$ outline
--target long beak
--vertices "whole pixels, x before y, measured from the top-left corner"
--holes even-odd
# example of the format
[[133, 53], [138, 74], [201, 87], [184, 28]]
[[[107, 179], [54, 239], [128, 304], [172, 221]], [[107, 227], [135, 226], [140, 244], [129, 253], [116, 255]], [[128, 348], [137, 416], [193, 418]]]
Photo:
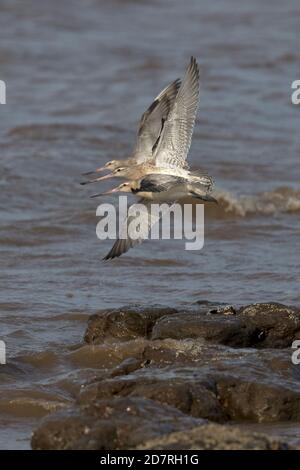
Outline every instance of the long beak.
[[114, 177], [115, 176], [111, 173], [112, 174], [108, 174], [104, 176], [90, 180], [89, 181], [85, 181], [80, 183], [81, 185], [85, 185], [87, 184], [96, 182], [107, 179]]
[[119, 189], [119, 187], [116, 188], [114, 188], [106, 192], [102, 193], [98, 193], [90, 196], [90, 198], [93, 198], [107, 195], [121, 191]]
[[106, 170], [108, 168], [104, 167], [100, 167], [94, 170], [95, 171], [91, 171], [84, 173], [82, 173], [82, 176], [87, 176], [91, 175], [95, 173], [98, 173]]

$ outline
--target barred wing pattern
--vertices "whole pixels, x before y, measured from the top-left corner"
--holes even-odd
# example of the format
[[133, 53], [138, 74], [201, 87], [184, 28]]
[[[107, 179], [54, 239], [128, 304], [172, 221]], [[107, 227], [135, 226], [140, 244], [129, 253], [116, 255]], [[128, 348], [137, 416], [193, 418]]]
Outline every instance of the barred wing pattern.
[[136, 161], [136, 164], [140, 164], [153, 158], [153, 152], [158, 142], [165, 122], [172, 108], [181, 84], [180, 79], [177, 79], [165, 88], [161, 92], [142, 116], [140, 121], [136, 146], [134, 152], [134, 157]]
[[187, 155], [190, 147], [199, 99], [199, 69], [195, 58], [192, 57], [181, 86], [179, 90], [174, 104], [165, 124], [157, 147], [154, 155], [156, 167], [183, 168], [187, 166], [186, 161]]

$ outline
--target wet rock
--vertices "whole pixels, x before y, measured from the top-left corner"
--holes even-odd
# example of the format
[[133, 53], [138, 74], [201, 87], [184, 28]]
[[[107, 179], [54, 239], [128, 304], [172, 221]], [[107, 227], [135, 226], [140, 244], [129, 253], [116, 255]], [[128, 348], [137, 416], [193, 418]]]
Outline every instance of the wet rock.
[[119, 366], [121, 362], [135, 358], [141, 358], [147, 342], [144, 338], [138, 338], [126, 342], [114, 341], [116, 342], [108, 341], [103, 341], [103, 343], [94, 345], [85, 344], [69, 353], [68, 356], [69, 360], [77, 367], [95, 367], [99, 372], [99, 369], [108, 370]]
[[[58, 413], [49, 417], [38, 430], [33, 433], [31, 444], [33, 449], [77, 449], [76, 446], [82, 436], [89, 432], [89, 428], [90, 420], [88, 416], [85, 417], [79, 410], [71, 409], [62, 413]], [[106, 430], [108, 439], [112, 439], [112, 435]]]
[[236, 315], [237, 311], [236, 310], [233, 306], [228, 305], [224, 307], [222, 306], [215, 308], [212, 309], [207, 313], [212, 314], [231, 315]]
[[225, 421], [226, 417], [215, 393], [211, 390], [207, 384], [203, 385], [197, 376], [187, 370], [183, 377], [173, 377], [175, 370], [170, 369], [164, 374], [157, 370], [147, 370], [143, 373], [131, 374], [125, 377], [119, 377], [116, 379], [109, 379], [101, 381], [95, 389], [95, 384], [87, 388], [80, 396], [80, 403], [87, 403], [95, 399], [112, 399], [117, 396], [120, 397], [132, 397], [136, 396], [151, 399], [159, 403], [169, 405], [179, 410], [188, 415], [195, 417], [199, 417], [219, 422]]
[[239, 313], [239, 317], [243, 323], [252, 334], [252, 336], [257, 338], [260, 345], [267, 348], [285, 348], [290, 347], [294, 339], [300, 339], [300, 313], [299, 309], [292, 308], [278, 303], [265, 303], [263, 304], [255, 304], [247, 306], [241, 309]]
[[164, 449], [275, 449], [288, 447], [285, 442], [238, 429], [231, 423], [265, 423], [300, 422], [300, 368], [291, 363], [291, 345], [293, 340], [299, 338], [300, 324], [300, 311], [280, 304], [252, 304], [239, 309], [225, 305], [208, 310], [211, 305], [199, 305], [192, 311], [178, 311], [173, 309], [125, 307], [121, 309], [103, 311], [91, 317], [85, 337], [86, 344], [80, 348], [70, 352], [69, 357], [76, 365], [98, 367], [98, 371], [89, 383], [84, 384], [73, 405], [46, 419], [33, 436], [32, 445], [34, 449], [125, 449], [138, 447]]
[[138, 449], [146, 450], [150, 449], [163, 450], [283, 450], [294, 449], [294, 447], [289, 445], [285, 440], [276, 439], [263, 434], [245, 431], [236, 426], [225, 426], [217, 424], [204, 424], [204, 425], [182, 432], [171, 433], [158, 439], [153, 439], [138, 447]]
[[273, 384], [269, 384], [265, 382], [267, 377], [260, 381], [253, 380], [241, 380], [235, 377], [222, 377], [217, 382], [217, 386], [218, 396], [224, 410], [231, 420], [238, 421], [245, 420], [257, 422], [300, 421], [300, 390], [295, 390], [291, 387]]
[[127, 358], [119, 365], [112, 371], [111, 376], [113, 377], [117, 376], [121, 376], [129, 374], [142, 367], [145, 365], [145, 361], [143, 361], [140, 357], [139, 359], [133, 358]]
[[176, 309], [164, 307], [156, 307], [146, 308], [132, 307], [123, 307], [119, 309], [107, 310], [91, 316], [88, 322], [88, 326], [84, 338], [87, 343], [97, 344], [103, 342], [103, 340], [113, 340], [117, 339], [121, 341], [127, 341], [139, 337], [148, 337], [155, 322], [160, 318], [166, 315], [170, 316], [178, 311]]
[[153, 328], [151, 338], [154, 340], [168, 338], [180, 339], [189, 338], [196, 338], [200, 337], [213, 342], [234, 346], [248, 346], [245, 342], [245, 336], [243, 333], [243, 326], [237, 317], [229, 316], [223, 317], [216, 315], [207, 315], [195, 312], [176, 313], [172, 317], [166, 316], [157, 321]]
[[99, 344], [104, 341], [126, 341], [139, 337], [150, 338], [154, 340], [168, 338], [180, 339], [201, 337], [209, 341], [236, 347], [279, 348], [290, 347], [294, 339], [300, 338], [300, 310], [274, 303], [255, 304], [244, 307], [237, 311], [233, 306], [222, 306], [209, 310], [202, 305], [199, 310], [178, 312], [176, 309], [155, 307], [151, 308], [126, 307], [101, 312], [90, 317], [85, 337], [87, 343]]
[[300, 419], [300, 383], [296, 368], [291, 363], [289, 351], [281, 350], [276, 351], [266, 350], [257, 351], [253, 349], [234, 349], [219, 345], [213, 345], [200, 339], [192, 340], [183, 341], [175, 340], [149, 341], [143, 352], [143, 362], [137, 367], [123, 375], [116, 375], [114, 369], [110, 377], [95, 382], [85, 387], [78, 399], [80, 404], [86, 404], [99, 399], [113, 399], [117, 397], [132, 397], [137, 396], [154, 400], [160, 403], [167, 404], [191, 416], [203, 418], [218, 422], [235, 421], [265, 422], [296, 421]]
[[175, 431], [183, 431], [201, 424], [203, 420], [192, 418], [171, 407], [159, 404], [151, 400], [135, 397], [133, 398], [117, 398], [113, 400], [99, 400], [91, 404], [71, 409], [67, 412], [58, 414], [54, 417], [47, 418], [39, 429], [34, 432], [32, 439], [32, 449], [92, 449], [103, 450], [124, 449], [136, 447], [145, 441], [165, 435]]
[[207, 315], [203, 314], [203, 311], [197, 312], [180, 312], [170, 316], [165, 316], [157, 320], [152, 330], [151, 339], [175, 338], [177, 339], [202, 337], [209, 341], [236, 347], [279, 348], [285, 348], [290, 347], [294, 339], [300, 338], [300, 310], [275, 303], [268, 304], [256, 304], [241, 308], [235, 315], [235, 311], [231, 306], [229, 310], [222, 308], [218, 311], [216, 308]]

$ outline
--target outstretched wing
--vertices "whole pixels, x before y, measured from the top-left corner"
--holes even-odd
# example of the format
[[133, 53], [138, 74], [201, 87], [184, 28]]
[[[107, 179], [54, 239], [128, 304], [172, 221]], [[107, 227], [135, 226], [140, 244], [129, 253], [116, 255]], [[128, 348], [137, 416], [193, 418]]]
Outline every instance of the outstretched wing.
[[190, 147], [199, 99], [199, 69], [196, 60], [192, 57], [181, 86], [179, 90], [174, 104], [165, 124], [154, 155], [156, 167], [171, 167], [182, 168], [186, 166], [186, 159]]
[[165, 122], [172, 108], [181, 84], [180, 78], [165, 87], [142, 116], [139, 126], [136, 146], [134, 152], [134, 157], [138, 165], [153, 158], [153, 152], [157, 145]]
[[[169, 210], [167, 205], [165, 205], [159, 214], [151, 212], [151, 203], [145, 199], [141, 199], [139, 202], [129, 207], [127, 216], [122, 226], [119, 239], [117, 239], [109, 253], [102, 259], [107, 260], [120, 256], [131, 248], [143, 242], [147, 238], [152, 227], [159, 222], [163, 212]], [[131, 224], [136, 218], [138, 216], [138, 233], [135, 232]]]

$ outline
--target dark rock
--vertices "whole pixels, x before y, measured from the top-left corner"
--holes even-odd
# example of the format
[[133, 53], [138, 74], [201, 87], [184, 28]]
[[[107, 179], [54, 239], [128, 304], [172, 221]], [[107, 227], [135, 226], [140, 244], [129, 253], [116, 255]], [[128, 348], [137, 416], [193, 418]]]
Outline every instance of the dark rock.
[[[59, 413], [52, 415], [46, 420], [45, 420], [40, 428], [33, 433], [31, 444], [33, 449], [75, 449], [78, 442], [89, 430], [90, 421], [89, 417], [82, 414], [79, 409], [70, 409], [63, 413]], [[105, 428], [105, 435], [107, 435], [109, 440], [111, 440], [112, 436]]]
[[277, 351], [265, 350], [257, 351], [253, 349], [232, 349], [224, 346], [211, 344], [201, 340], [166, 340], [149, 342], [143, 352], [141, 366], [124, 375], [115, 375], [115, 370], [112, 371], [111, 378], [106, 378], [85, 387], [79, 397], [79, 404], [86, 404], [95, 400], [137, 396], [154, 400], [160, 403], [167, 404], [191, 416], [204, 418], [219, 422], [232, 420], [258, 422], [297, 421], [300, 416], [300, 381], [295, 373], [298, 369], [291, 363], [290, 351], [281, 350]]
[[231, 315], [236, 315], [237, 311], [236, 310], [233, 306], [228, 306], [230, 305], [223, 307], [221, 306], [216, 308], [210, 309], [208, 313], [210, 314], [214, 314]]
[[120, 309], [107, 310], [93, 315], [89, 318], [88, 325], [84, 338], [87, 343], [97, 344], [103, 342], [103, 340], [116, 339], [123, 341], [127, 341], [139, 337], [148, 337], [156, 320], [166, 315], [170, 316], [172, 314], [177, 313], [176, 309], [161, 307], [144, 308], [134, 307], [124, 307]]
[[125, 449], [135, 447], [147, 440], [153, 439], [175, 431], [184, 430], [202, 424], [203, 420], [192, 418], [171, 407], [159, 404], [151, 400], [136, 397], [132, 398], [116, 398], [112, 400], [100, 400], [88, 405], [77, 408], [73, 408], [66, 413], [61, 413], [53, 417], [47, 418], [38, 430], [34, 432], [32, 439], [32, 449], [91, 449], [102, 450]]
[[112, 377], [119, 376], [127, 375], [144, 366], [145, 362], [141, 359], [131, 358], [127, 358], [119, 365], [112, 371], [111, 375]]
[[[36, 449], [124, 449], [142, 447], [146, 449], [272, 449], [289, 448], [286, 442], [233, 427], [231, 423], [275, 423], [300, 421], [300, 368], [291, 363], [291, 346], [294, 339], [300, 338], [300, 311], [280, 304], [269, 303], [249, 305], [238, 310], [230, 306], [216, 306], [209, 311], [212, 305], [198, 305], [194, 311], [178, 311], [174, 309], [125, 307], [120, 309], [103, 311], [90, 318], [85, 337], [87, 344], [70, 352], [68, 358], [78, 366], [93, 367], [95, 374], [90, 382], [83, 385], [81, 391], [71, 407], [47, 418], [33, 436], [31, 445]], [[229, 423], [225, 426], [207, 423], [207, 419], [220, 423]]]
[[166, 316], [157, 321], [153, 328], [151, 338], [154, 340], [168, 338], [180, 339], [189, 338], [196, 338], [200, 337], [212, 342], [238, 347], [245, 347], [249, 346], [248, 336], [244, 332], [245, 327], [236, 316], [230, 315], [230, 316], [208, 315], [202, 313], [192, 312], [172, 314], [172, 317]]
[[150, 449], [161, 450], [284, 450], [295, 449], [295, 447], [291, 446], [285, 441], [262, 434], [243, 430], [236, 426], [226, 426], [218, 424], [213, 424], [209, 423], [183, 432], [182, 431], [169, 434], [158, 439], [153, 439], [138, 447], [138, 449], [146, 450]]
[[231, 306], [229, 317], [223, 307], [219, 310], [209, 311], [215, 315], [204, 315], [203, 311], [197, 312], [189, 312], [177, 313], [171, 316], [165, 316], [159, 319], [155, 324], [152, 330], [151, 339], [173, 338], [177, 339], [201, 337], [209, 341], [235, 347], [278, 348], [283, 348], [290, 347], [294, 339], [300, 338], [300, 311], [280, 304], [270, 303], [268, 304], [256, 304], [241, 308], [237, 315]]
[[286, 387], [274, 384], [269, 384], [263, 381], [251, 380], [250, 381], [237, 379], [236, 377], [222, 377], [217, 382], [217, 391], [219, 399], [224, 411], [229, 416], [231, 420], [238, 421], [244, 420], [257, 422], [300, 421], [300, 390], [293, 390], [293, 388]]
[[92, 400], [97, 399], [112, 399], [117, 396], [120, 397], [132, 397], [137, 396], [151, 399], [163, 404], [169, 405], [179, 410], [188, 415], [208, 419], [219, 422], [224, 422], [226, 418], [221, 406], [217, 399], [216, 394], [206, 386], [201, 383], [194, 374], [187, 370], [184, 377], [173, 377], [175, 370], [170, 369], [165, 374], [155, 370], [147, 370], [142, 373], [114, 379], [109, 379], [101, 381], [95, 390], [95, 385], [88, 387], [81, 395], [79, 399], [81, 404], [88, 403]]
[[276, 303], [266, 303], [264, 304], [255, 304], [247, 306], [241, 309], [239, 313], [239, 317], [243, 323], [247, 326], [247, 328], [258, 341], [254, 341], [255, 344], [268, 348], [290, 348], [294, 339], [300, 339], [300, 311], [297, 309], [288, 307], [284, 305]]
[[167, 308], [148, 308], [128, 307], [100, 312], [90, 317], [85, 335], [85, 342], [95, 344], [102, 343], [104, 339], [108, 341], [116, 340], [125, 341], [139, 337], [157, 339], [172, 338], [177, 339], [202, 337], [206, 340], [235, 347], [282, 348], [291, 346], [293, 340], [300, 338], [300, 311], [280, 304], [271, 303], [267, 304], [256, 304], [241, 308], [238, 312], [231, 306], [223, 306], [207, 311], [202, 306], [200, 311], [189, 311], [179, 312], [175, 309]]

